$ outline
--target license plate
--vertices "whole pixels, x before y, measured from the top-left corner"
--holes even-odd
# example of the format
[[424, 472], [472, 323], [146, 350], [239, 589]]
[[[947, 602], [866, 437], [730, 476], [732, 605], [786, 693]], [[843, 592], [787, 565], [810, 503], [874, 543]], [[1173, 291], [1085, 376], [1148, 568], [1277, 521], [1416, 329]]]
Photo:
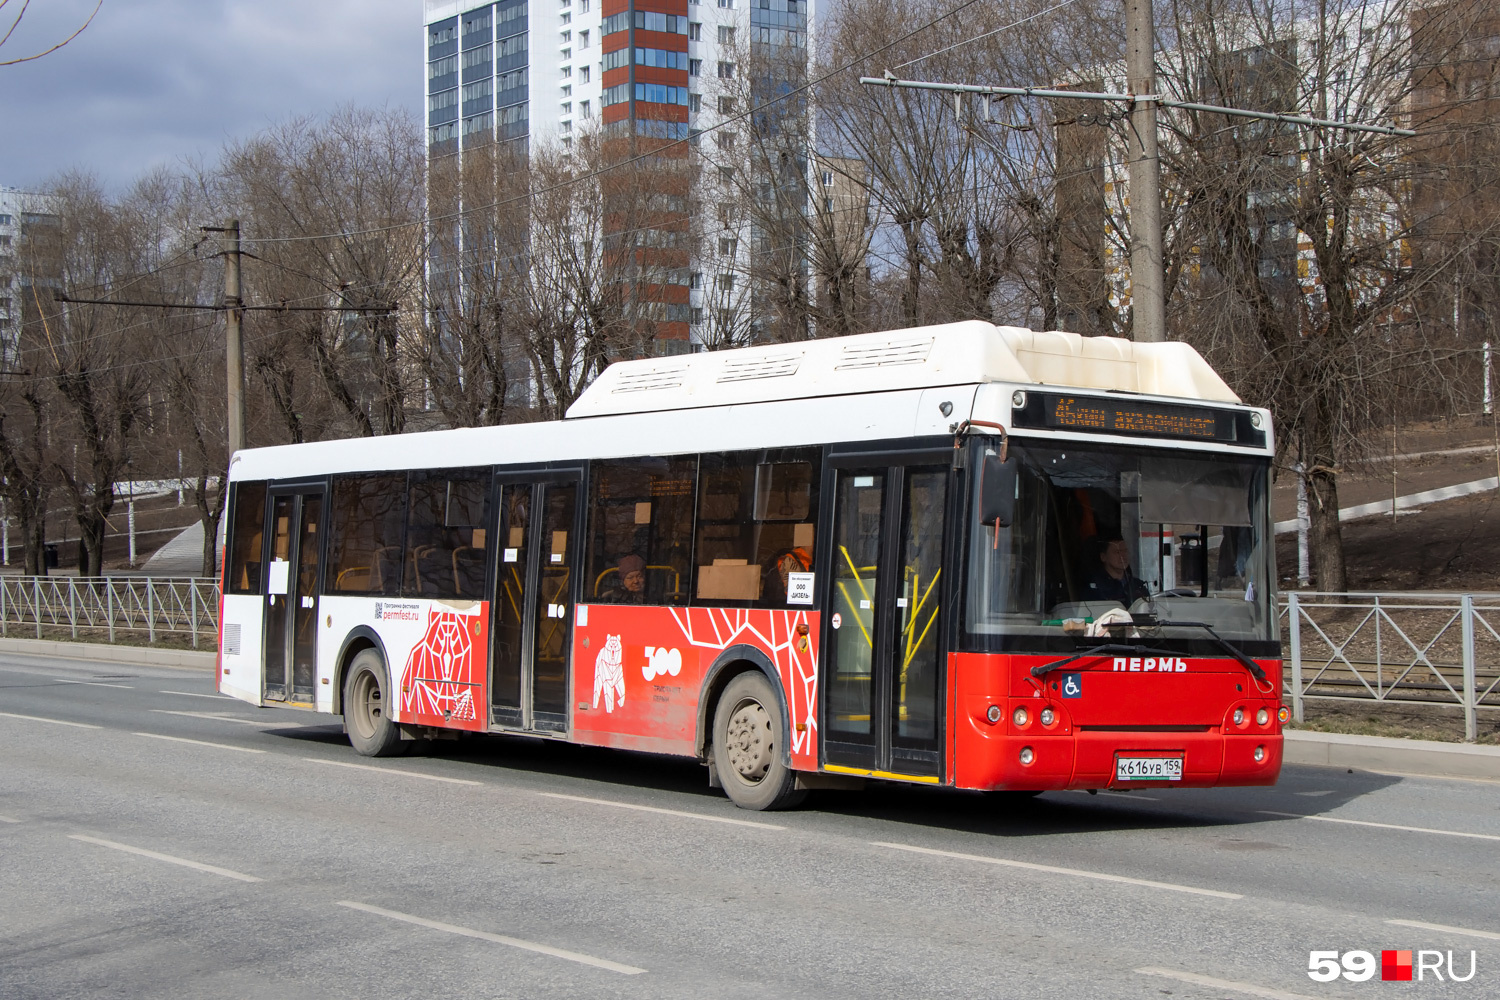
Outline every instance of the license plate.
[[1183, 757], [1122, 757], [1116, 757], [1116, 781], [1180, 781], [1182, 777]]

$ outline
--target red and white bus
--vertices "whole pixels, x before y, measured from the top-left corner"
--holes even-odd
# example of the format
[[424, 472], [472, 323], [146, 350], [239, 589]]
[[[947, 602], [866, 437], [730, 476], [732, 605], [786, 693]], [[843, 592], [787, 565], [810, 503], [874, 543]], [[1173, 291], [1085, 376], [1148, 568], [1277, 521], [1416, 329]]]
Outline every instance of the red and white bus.
[[735, 803], [753, 810], [791, 805], [809, 788], [853, 785], [869, 778], [1007, 791], [1273, 784], [1281, 767], [1281, 675], [1268, 485], [1273, 446], [1269, 413], [1243, 405], [1193, 348], [968, 323], [613, 364], [558, 421], [252, 449], [233, 456], [218, 689], [253, 704], [341, 714], [354, 750], [378, 757], [454, 732], [536, 734], [579, 743], [696, 757]]

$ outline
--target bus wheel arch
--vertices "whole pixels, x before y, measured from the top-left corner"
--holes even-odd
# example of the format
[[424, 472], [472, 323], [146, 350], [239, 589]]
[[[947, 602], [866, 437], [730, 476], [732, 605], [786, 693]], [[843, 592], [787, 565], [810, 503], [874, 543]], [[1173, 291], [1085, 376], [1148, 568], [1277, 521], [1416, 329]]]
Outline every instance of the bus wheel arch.
[[389, 681], [389, 659], [379, 635], [369, 626], [357, 626], [345, 637], [335, 661], [337, 666], [332, 681], [334, 703], [332, 707], [333, 714], [343, 714], [343, 699], [348, 672], [354, 660], [363, 650], [373, 648], [386, 666], [387, 673], [386, 677]]
[[[762, 650], [747, 644], [738, 644], [724, 649], [706, 671], [701, 688], [698, 705], [695, 750], [700, 760], [707, 760], [709, 756], [715, 710], [719, 699], [736, 676], [752, 670], [763, 674], [776, 694], [782, 723], [786, 731], [790, 731], [790, 718], [779, 674], [772, 660]], [[783, 762], [790, 765], [790, 746], [783, 746]]]

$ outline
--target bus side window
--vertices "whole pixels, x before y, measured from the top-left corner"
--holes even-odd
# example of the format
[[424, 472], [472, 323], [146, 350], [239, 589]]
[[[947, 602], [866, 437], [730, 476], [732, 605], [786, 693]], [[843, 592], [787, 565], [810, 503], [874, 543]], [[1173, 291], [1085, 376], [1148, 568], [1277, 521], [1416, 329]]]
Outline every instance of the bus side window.
[[816, 449], [703, 456], [699, 495], [694, 600], [705, 603], [748, 602], [764, 607], [785, 607], [789, 574], [810, 572], [813, 560], [819, 459]]
[[[584, 583], [585, 602], [683, 605], [687, 603], [692, 557], [693, 514], [697, 457], [629, 459], [594, 463], [590, 486], [591, 530], [589, 571]], [[639, 559], [643, 565], [644, 590], [630, 591], [621, 569], [631, 570]]]
[[243, 482], [235, 484], [228, 572], [225, 576], [229, 592], [235, 594], [259, 594], [261, 589], [263, 533], [267, 487], [265, 482]]
[[489, 475], [466, 472], [414, 475], [411, 484], [403, 567], [404, 595], [443, 599], [464, 598], [479, 599], [482, 595], [485, 567], [485, 527], [488, 517]]
[[336, 476], [333, 486], [329, 523], [329, 570], [326, 577], [328, 593], [394, 596], [399, 594], [407, 483], [406, 474]]

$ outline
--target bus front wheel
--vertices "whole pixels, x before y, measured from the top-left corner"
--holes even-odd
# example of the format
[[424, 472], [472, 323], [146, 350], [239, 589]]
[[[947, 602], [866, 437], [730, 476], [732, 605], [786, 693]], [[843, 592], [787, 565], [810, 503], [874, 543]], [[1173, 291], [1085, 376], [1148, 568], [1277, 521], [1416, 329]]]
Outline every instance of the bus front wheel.
[[405, 752], [409, 745], [401, 740], [398, 725], [391, 720], [389, 710], [389, 688], [384, 661], [375, 649], [366, 649], [357, 654], [346, 675], [343, 697], [343, 710], [346, 730], [351, 744], [359, 754], [373, 757], [394, 756]]
[[759, 671], [749, 671], [732, 679], [718, 700], [715, 713], [712, 752], [718, 778], [727, 795], [737, 805], [748, 810], [767, 810], [791, 808], [806, 798], [806, 791], [795, 788], [795, 774], [784, 761], [785, 734], [777, 697], [768, 680]]

